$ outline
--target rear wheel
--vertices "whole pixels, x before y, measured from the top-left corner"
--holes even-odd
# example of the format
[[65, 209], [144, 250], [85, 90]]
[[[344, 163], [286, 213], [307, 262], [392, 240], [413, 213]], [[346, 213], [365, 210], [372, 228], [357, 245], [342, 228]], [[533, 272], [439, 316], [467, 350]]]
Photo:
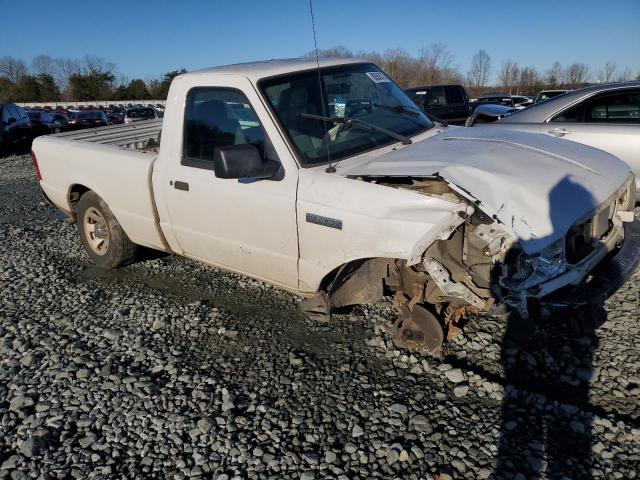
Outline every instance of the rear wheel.
[[84, 194], [77, 203], [77, 221], [81, 240], [86, 251], [92, 262], [100, 267], [111, 269], [134, 261], [137, 251], [137, 247], [128, 237], [104, 201], [96, 194], [90, 191]]

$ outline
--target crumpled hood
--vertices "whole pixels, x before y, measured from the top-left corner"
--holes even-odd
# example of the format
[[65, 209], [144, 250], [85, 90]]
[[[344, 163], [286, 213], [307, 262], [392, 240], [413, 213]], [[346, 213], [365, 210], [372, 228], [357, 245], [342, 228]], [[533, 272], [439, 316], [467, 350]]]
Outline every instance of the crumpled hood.
[[602, 151], [576, 143], [543, 135], [481, 127], [474, 128], [452, 128], [432, 137], [380, 155], [366, 155], [341, 163], [338, 168], [338, 174], [352, 176], [440, 176], [453, 188], [469, 198], [480, 202], [479, 206], [487, 214], [500, 220], [528, 253], [536, 252], [565, 235], [569, 228], [616, 192], [630, 176], [630, 168], [614, 156]]

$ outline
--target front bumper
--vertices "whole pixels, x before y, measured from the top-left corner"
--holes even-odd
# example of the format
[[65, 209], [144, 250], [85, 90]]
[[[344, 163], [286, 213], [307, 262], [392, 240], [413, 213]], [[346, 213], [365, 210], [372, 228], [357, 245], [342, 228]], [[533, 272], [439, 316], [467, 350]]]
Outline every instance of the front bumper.
[[636, 219], [635, 221], [624, 224], [624, 239], [622, 244], [599, 261], [591, 271], [579, 283], [561, 288], [546, 295], [540, 295], [537, 299], [542, 313], [549, 314], [559, 310], [576, 309], [594, 305], [600, 305], [620, 287], [633, 273], [640, 263], [640, 220]]

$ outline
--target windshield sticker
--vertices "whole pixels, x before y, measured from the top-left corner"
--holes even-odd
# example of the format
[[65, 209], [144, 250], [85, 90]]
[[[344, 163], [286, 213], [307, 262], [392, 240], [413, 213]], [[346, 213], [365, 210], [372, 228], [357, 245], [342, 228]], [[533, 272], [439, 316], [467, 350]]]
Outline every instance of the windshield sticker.
[[367, 72], [366, 74], [373, 82], [378, 83], [390, 82], [390, 80], [384, 73], [380, 72]]

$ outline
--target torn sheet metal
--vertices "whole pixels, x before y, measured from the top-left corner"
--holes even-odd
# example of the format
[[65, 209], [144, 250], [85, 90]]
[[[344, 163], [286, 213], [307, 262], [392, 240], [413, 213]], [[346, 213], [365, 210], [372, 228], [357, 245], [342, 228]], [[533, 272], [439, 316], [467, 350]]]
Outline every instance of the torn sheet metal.
[[442, 264], [433, 259], [428, 258], [423, 261], [424, 267], [443, 294], [449, 297], [460, 299], [471, 305], [480, 309], [485, 309], [485, 301], [463, 284], [453, 281], [449, 272]]

